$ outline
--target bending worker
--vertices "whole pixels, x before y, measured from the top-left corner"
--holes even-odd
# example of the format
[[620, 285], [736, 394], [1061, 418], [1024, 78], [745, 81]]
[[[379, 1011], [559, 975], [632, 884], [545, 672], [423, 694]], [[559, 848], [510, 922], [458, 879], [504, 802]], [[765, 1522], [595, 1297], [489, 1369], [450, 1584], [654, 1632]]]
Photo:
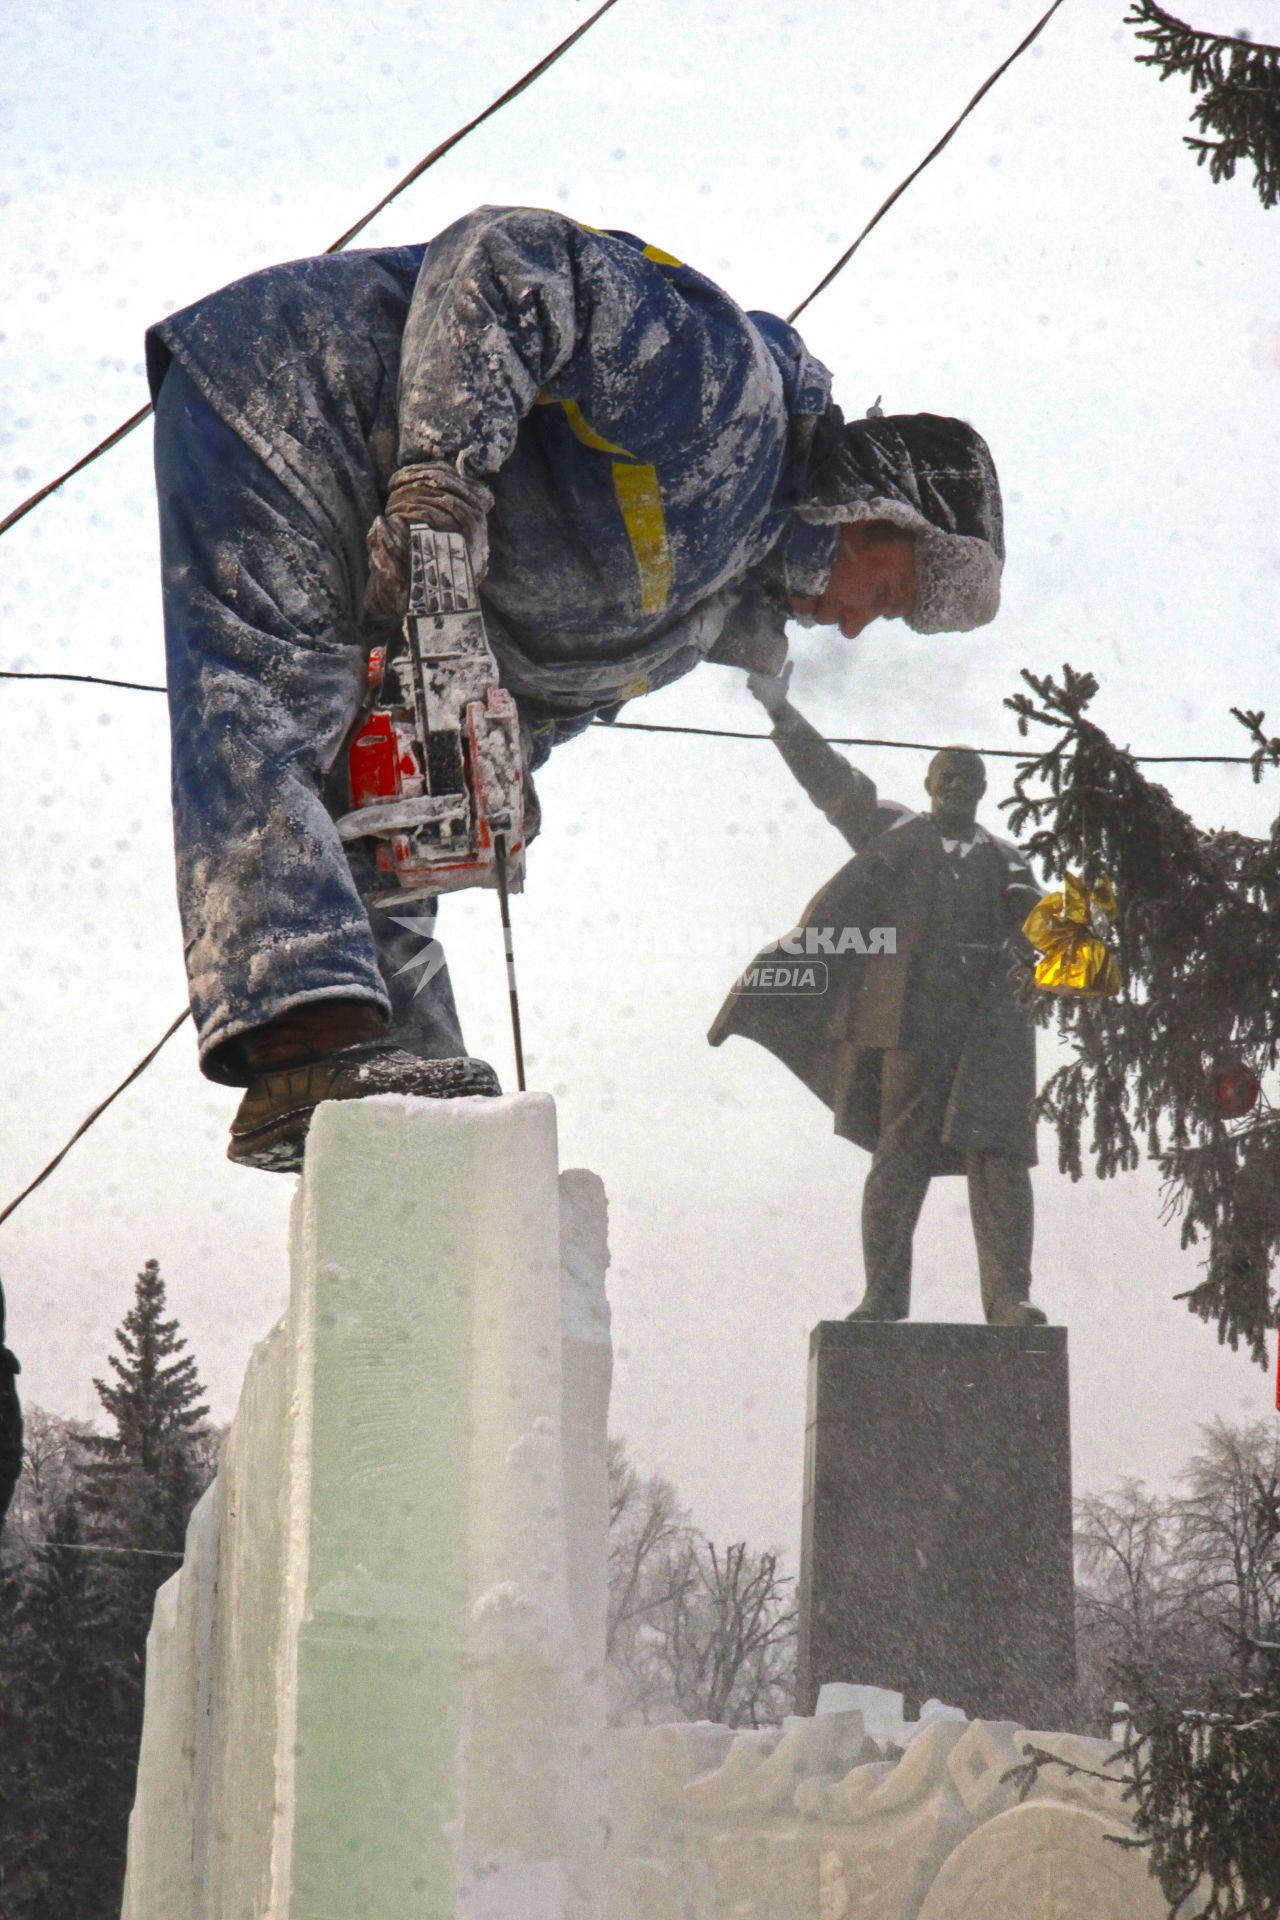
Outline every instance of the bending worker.
[[150, 329], [171, 721], [178, 891], [201, 1071], [247, 1092], [232, 1126], [232, 1160], [294, 1170], [317, 1101], [388, 1090], [439, 1096], [498, 1092], [492, 1069], [467, 1055], [444, 967], [419, 994], [400, 969], [417, 944], [372, 897], [384, 880], [359, 842], [344, 848], [333, 823], [350, 805], [343, 748], [360, 712], [369, 651], [404, 612], [409, 523], [465, 534], [501, 683], [515, 696], [525, 769], [537, 769], [554, 746], [706, 660], [777, 673], [791, 612], [858, 634], [871, 619], [901, 617], [920, 632], [965, 631], [994, 617], [1003, 557], [999, 484], [986, 444], [966, 423], [929, 415], [843, 420], [826, 371], [791, 327], [768, 313], [746, 313], [696, 270], [627, 233], [597, 232], [551, 211], [482, 207], [426, 245], [329, 255], [258, 271]]

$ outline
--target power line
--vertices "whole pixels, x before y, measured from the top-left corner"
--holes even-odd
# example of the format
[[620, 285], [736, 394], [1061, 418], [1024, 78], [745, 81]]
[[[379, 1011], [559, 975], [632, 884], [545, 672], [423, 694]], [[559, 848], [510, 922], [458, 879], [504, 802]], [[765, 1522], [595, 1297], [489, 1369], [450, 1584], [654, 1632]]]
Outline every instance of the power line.
[[95, 1544], [66, 1542], [47, 1539], [40, 1543], [40, 1549], [55, 1548], [61, 1551], [77, 1551], [89, 1553], [119, 1553], [151, 1557], [162, 1557], [181, 1562], [186, 1557], [181, 1553], [169, 1550], [139, 1549], [134, 1547], [114, 1546]]
[[117, 444], [153, 412], [152, 403], [147, 403], [127, 419], [87, 453], [56, 478], [45, 484], [0, 521], [0, 536], [6, 532], [59, 487]]
[[362, 217], [325, 251], [338, 252], [360, 232], [404, 190], [470, 133], [531, 85], [566, 52], [615, 4], [617, 0], [603, 0], [603, 4], [538, 63], [479, 114], [435, 148], [407, 174], [366, 214]]
[[[704, 737], [768, 741], [773, 735], [753, 730], [718, 728], [682, 724], [592, 720], [591, 724], [614, 731], [627, 730]], [[0, 670], [0, 679], [39, 681], [63, 681], [166, 694], [167, 688], [161, 683], [141, 683], [72, 673]], [[954, 742], [930, 742], [861, 736], [822, 736], [829, 745], [937, 752]], [[1252, 765], [1253, 755], [1191, 754], [1133, 755], [1137, 764], [1199, 764]], [[979, 747], [971, 749], [984, 757], [1001, 757], [1027, 761], [1037, 757], [1028, 749]]]
[[[587, 19], [489, 105], [435, 147], [361, 217], [322, 252], [337, 253], [370, 224], [396, 198], [473, 131], [531, 86], [612, 8], [618, 0], [605, 0]], [[854, 241], [787, 318], [791, 323], [840, 273], [863, 242], [912, 183], [943, 150], [989, 90], [1034, 41], [1064, 0], [1052, 0], [1051, 6], [1021, 42], [980, 87], [958, 117], [925, 156], [886, 199]], [[62, 473], [41, 487], [0, 520], [0, 537], [51, 494], [122, 440], [153, 412], [150, 402], [138, 410]]]
[[23, 1201], [41, 1185], [61, 1163], [74, 1145], [127, 1087], [142, 1074], [177, 1030], [191, 1016], [188, 1006], [174, 1019], [161, 1038], [135, 1066], [109, 1095], [94, 1108], [75, 1130], [62, 1148], [26, 1187], [0, 1211], [0, 1226], [4, 1223]]
[[0, 670], [0, 679], [35, 681], [50, 681], [69, 682], [149, 692], [166, 693], [168, 688], [160, 683], [142, 683], [91, 675], [57, 671]]
[[[616, 721], [611, 722], [595, 721], [594, 725], [609, 726], [611, 731], [620, 729], [742, 739], [771, 740], [772, 733], [681, 725]], [[822, 736], [826, 744], [933, 752], [943, 751], [956, 742], [930, 742], [846, 736]], [[1133, 755], [1138, 764], [1213, 764], [1252, 765], [1254, 755]], [[984, 757], [1002, 757], [1029, 761], [1038, 757], [1028, 749], [1005, 749], [978, 747], [970, 750]]]
[[[330, 254], [341, 250], [401, 193], [473, 131], [530, 86], [560, 58], [618, 1], [605, 0], [591, 15], [486, 108], [434, 148], [386, 194], [322, 252]], [[112, 448], [154, 411], [150, 402], [138, 410], [65, 471], [39, 488], [0, 521], [1, 537], [58, 488]]]
[[986, 94], [1039, 35], [1064, 0], [1054, 0], [1046, 12], [1008, 57], [989, 75], [959, 116], [912, 171], [905, 177], [882, 204], [853, 242], [799, 305], [786, 316], [793, 323], [804, 310], [840, 273], [866, 238], [914, 181], [943, 150]]

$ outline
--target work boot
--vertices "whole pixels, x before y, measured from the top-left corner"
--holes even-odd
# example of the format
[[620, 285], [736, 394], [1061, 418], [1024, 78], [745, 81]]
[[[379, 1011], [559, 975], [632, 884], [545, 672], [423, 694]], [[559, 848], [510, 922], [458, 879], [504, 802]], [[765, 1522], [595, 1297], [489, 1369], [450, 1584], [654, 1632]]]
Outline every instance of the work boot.
[[906, 1303], [890, 1295], [882, 1288], [868, 1286], [862, 1301], [845, 1317], [849, 1321], [871, 1321], [886, 1322], [903, 1321], [909, 1316]]
[[1025, 1300], [1006, 1295], [996, 1297], [987, 1314], [987, 1323], [994, 1326], [1037, 1326], [1047, 1324], [1047, 1313]]
[[391, 1092], [434, 1098], [499, 1095], [501, 1090], [496, 1074], [486, 1062], [473, 1058], [423, 1059], [398, 1048], [390, 1039], [359, 1042], [291, 1064], [265, 1068], [254, 1074], [232, 1123], [228, 1158], [238, 1164], [287, 1173], [301, 1171], [306, 1136], [316, 1106], [325, 1100], [351, 1100]]

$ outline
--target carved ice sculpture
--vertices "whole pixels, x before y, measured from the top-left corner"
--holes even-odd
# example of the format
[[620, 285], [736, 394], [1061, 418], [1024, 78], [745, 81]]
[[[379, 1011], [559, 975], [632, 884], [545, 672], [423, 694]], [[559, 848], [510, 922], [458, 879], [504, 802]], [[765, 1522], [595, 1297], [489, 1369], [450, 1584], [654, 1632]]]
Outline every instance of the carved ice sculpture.
[[[933, 1702], [931, 1717], [902, 1722], [901, 1696], [870, 1688], [832, 1690], [831, 1698], [861, 1697], [863, 1705], [787, 1721], [784, 1728], [736, 1731], [704, 1724], [617, 1731], [610, 1738], [614, 1835], [609, 1854], [608, 1920], [1167, 1920], [1167, 1909], [1141, 1855], [1114, 1843], [1131, 1832], [1113, 1744], [1077, 1735], [1029, 1732], [1010, 1722], [968, 1722]], [[1043, 1767], [1024, 1803], [1014, 1773], [1033, 1746], [1089, 1771]]]

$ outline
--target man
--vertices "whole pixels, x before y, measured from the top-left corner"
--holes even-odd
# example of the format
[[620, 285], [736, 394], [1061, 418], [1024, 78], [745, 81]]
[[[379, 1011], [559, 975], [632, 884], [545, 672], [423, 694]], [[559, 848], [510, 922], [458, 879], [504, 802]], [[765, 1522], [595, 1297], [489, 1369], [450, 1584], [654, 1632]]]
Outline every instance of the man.
[[349, 807], [344, 750], [364, 693], [367, 654], [404, 609], [408, 527], [416, 522], [466, 535], [500, 679], [517, 701], [526, 768], [537, 768], [556, 744], [705, 660], [778, 671], [789, 610], [857, 632], [873, 617], [901, 615], [923, 632], [967, 630], [994, 617], [1003, 557], [999, 486], [985, 442], [965, 423], [926, 415], [844, 422], [827, 374], [792, 328], [768, 313], [745, 314], [710, 281], [652, 245], [535, 209], [480, 208], [424, 246], [326, 256], [269, 269], [217, 292], [149, 332], [173, 746], [173, 790], [179, 900], [202, 1072], [248, 1091], [233, 1124], [230, 1158], [283, 1171], [297, 1168], [314, 1104], [390, 1089], [429, 1095], [496, 1093], [493, 1070], [467, 1056], [445, 970], [419, 995], [401, 969], [420, 944], [370, 898], [383, 885], [362, 842], [345, 852], [332, 819]]
[[[936, 1174], [966, 1173], [986, 1320], [995, 1325], [1041, 1324], [1046, 1315], [1030, 1303], [1033, 1219], [1030, 1167], [1036, 1160], [1030, 1105], [1036, 1091], [1034, 1025], [1015, 995], [1013, 942], [1037, 893], [1031, 871], [1016, 848], [988, 833], [975, 819], [986, 779], [980, 756], [961, 747], [935, 754], [924, 781], [931, 807], [922, 814], [880, 799], [874, 783], [828, 745], [787, 700], [789, 670], [776, 677], [751, 674], [749, 684], [774, 721], [773, 737], [789, 769], [858, 855], [827, 884], [803, 915], [802, 926], [826, 937], [806, 943], [833, 952], [828, 993], [804, 998], [732, 991], [709, 1034], [713, 1045], [738, 1032], [767, 1046], [834, 1110], [836, 1133], [872, 1151], [861, 1207], [866, 1294], [849, 1319], [900, 1320], [909, 1316], [913, 1235], [930, 1181]], [[895, 939], [877, 944], [866, 938], [870, 928], [893, 929]]]

